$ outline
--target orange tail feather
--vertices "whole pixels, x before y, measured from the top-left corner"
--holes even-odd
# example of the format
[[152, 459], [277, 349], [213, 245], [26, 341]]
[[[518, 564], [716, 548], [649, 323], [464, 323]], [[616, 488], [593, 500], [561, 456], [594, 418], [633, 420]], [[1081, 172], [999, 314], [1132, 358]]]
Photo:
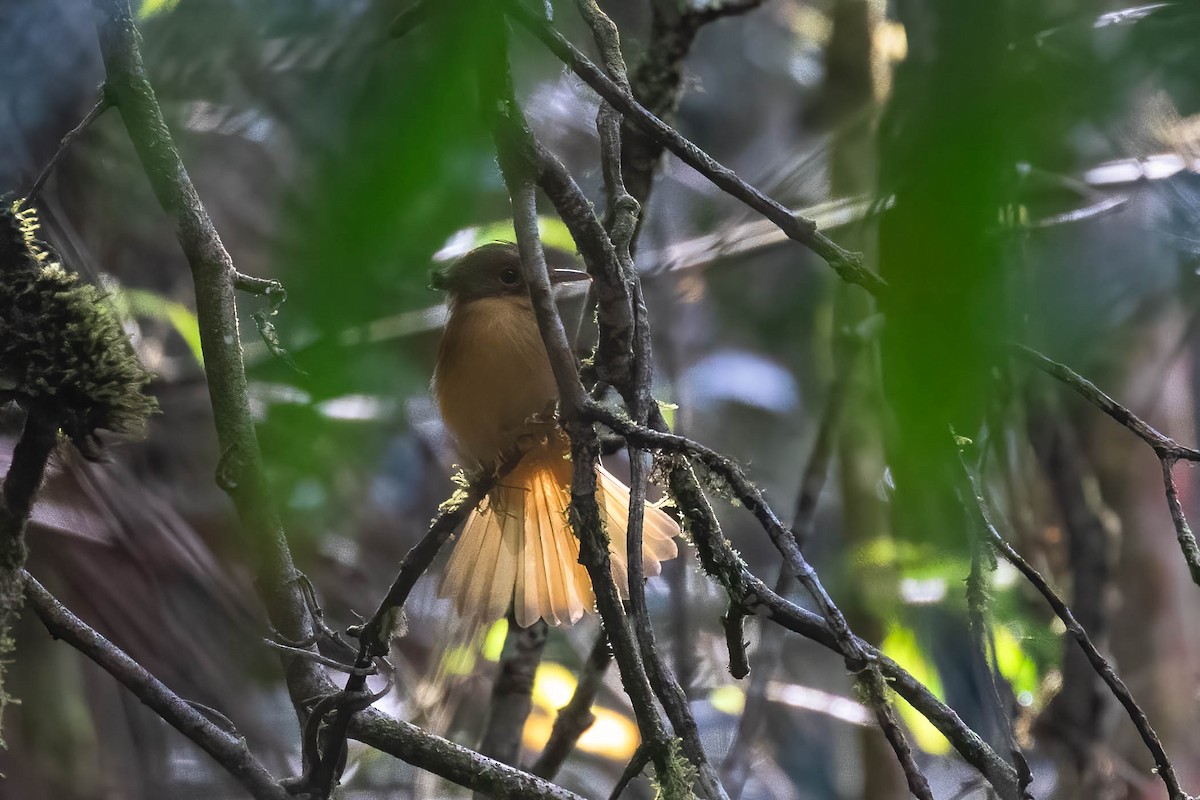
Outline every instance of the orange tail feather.
[[[572, 469], [564, 439], [530, 450], [468, 518], [447, 566], [438, 594], [451, 599], [462, 617], [487, 623], [504, 615], [511, 601], [517, 622], [524, 628], [543, 618], [549, 625], [572, 624], [594, 608], [594, 596], [586, 570], [579, 563], [579, 543], [568, 522], [569, 489]], [[609, 535], [614, 578], [623, 596], [626, 592], [627, 574], [626, 534], [630, 491], [606, 469], [599, 467], [597, 496]], [[677, 523], [659, 508], [646, 505], [642, 559], [647, 577], [659, 574], [662, 562], [678, 555], [674, 537], [680, 533]]]

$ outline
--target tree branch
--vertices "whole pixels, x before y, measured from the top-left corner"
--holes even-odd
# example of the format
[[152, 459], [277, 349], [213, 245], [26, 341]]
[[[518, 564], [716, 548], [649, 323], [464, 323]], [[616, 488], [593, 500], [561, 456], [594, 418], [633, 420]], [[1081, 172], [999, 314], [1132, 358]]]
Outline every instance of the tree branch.
[[[670, 492], [682, 514], [705, 571], [718, 580], [728, 593], [732, 601], [836, 652], [842, 653], [835, 633], [821, 617], [796, 605], [776, 593], [749, 570], [725, 538], [713, 511], [689, 467], [679, 463], [668, 470]], [[952, 710], [934, 696], [927, 687], [869, 644], [859, 639], [857, 644], [888, 680], [893, 689], [938, 729], [966, 761], [977, 769], [1004, 800], [1015, 800], [1019, 797], [1016, 771], [1001, 758]]]
[[494, 798], [520, 800], [527, 798], [541, 798], [545, 800], [585, 800], [579, 796], [548, 781], [513, 767], [485, 757], [470, 749], [431, 734], [408, 722], [395, 720], [374, 709], [367, 709], [354, 715], [350, 725], [350, 737], [474, 791], [483, 792]]
[[[792, 527], [799, 547], [803, 550], [812, 534], [818, 501], [826, 480], [833, 454], [837, 429], [862, 340], [859, 336], [847, 333], [848, 341], [819, 421], [817, 434], [798, 489]], [[733, 796], [740, 796], [748, 774], [750, 748], [761, 724], [767, 705], [767, 686], [783, 656], [784, 637], [760, 636], [758, 664], [746, 693], [746, 702], [731, 744], [721, 768], [723, 778]], [[745, 655], [739, 624], [736, 632], [730, 632], [727, 622], [727, 642], [730, 649], [730, 672], [737, 679], [750, 672], [748, 662], [741, 675], [734, 671], [735, 656], [744, 659]], [[793, 575], [782, 566], [773, 592], [785, 597], [794, 582]], [[747, 612], [731, 600], [728, 618], [742, 620]]]
[[186, 701], [179, 697], [128, 655], [73, 614], [28, 573], [22, 572], [27, 602], [53, 637], [65, 641], [101, 667], [169, 724], [209, 754], [257, 800], [286, 800], [293, 796], [281, 786], [251, 752], [242, 736], [221, 729]]
[[844, 250], [817, 230], [814, 222], [796, 216], [787, 208], [744, 181], [642, 106], [543, 19], [516, 0], [507, 0], [507, 11], [525, 27], [606, 101], [623, 114], [624, 118], [706, 177], [716, 186], [766, 217], [790, 238], [806, 246], [829, 264], [843, 280], [861, 286], [873, 295], [880, 296], [886, 291], [887, 283], [863, 266], [861, 255]]
[[598, 636], [588, 657], [581, 669], [576, 687], [568, 704], [558, 711], [551, 732], [543, 751], [529, 770], [535, 775], [552, 780], [580, 738], [596, 720], [591, 708], [603, 684], [604, 676], [612, 659], [612, 653], [606, 636], [602, 631]]
[[1159, 432], [1127, 408], [1120, 404], [1089, 381], [1063, 364], [1056, 362], [1039, 352], [1023, 345], [1017, 344], [1012, 346], [1013, 351], [1027, 361], [1071, 388], [1117, 422], [1131, 431], [1149, 445], [1161, 459], [1200, 461], [1200, 451], [1180, 444], [1173, 439]]
[[45, 183], [75, 138], [85, 130], [105, 111], [110, 107], [111, 103], [107, 96], [101, 90], [101, 96], [97, 102], [77, 125], [63, 136], [55, 152], [39, 173], [31, 187], [25, 196], [27, 203], [32, 206]]
[[174, 145], [143, 67], [138, 41], [127, 0], [92, 0], [99, 17], [99, 38], [106, 71], [106, 95], [116, 105], [160, 205], [175, 221], [177, 237], [191, 269], [195, 285], [197, 313], [210, 397], [222, 456], [220, 485], [231, 495], [254, 559], [261, 592], [275, 627], [290, 640], [305, 640], [311, 633], [311, 624], [281, 525], [270, 504], [249, 403], [234, 294], [235, 269]]
[[[425, 574], [439, 552], [451, 535], [484, 498], [501, 476], [514, 467], [519, 459], [513, 459], [499, 472], [482, 476], [443, 504], [424, 537], [410, 549], [402, 561], [396, 577], [370, 618], [362, 626], [351, 626], [347, 633], [359, 639], [359, 649], [355, 663], [356, 671], [351, 674], [339, 696], [343, 698], [354, 698], [366, 690], [367, 667], [376, 659], [388, 655], [392, 632], [403, 627], [403, 606], [419, 578]], [[310, 748], [311, 755], [304, 778], [306, 784], [327, 795], [340, 777], [344, 765], [342, 756], [351, 728], [351, 721], [358, 709], [347, 703], [337, 703], [328, 710], [335, 714], [325, 730], [319, 747]]]
[[1079, 624], [1068, 606], [1049, 585], [1047, 581], [1001, 536], [992, 521], [978, 479], [960, 462], [964, 488], [964, 501], [973, 515], [982, 536], [1037, 589], [1080, 647], [1095, 670], [1124, 708], [1156, 763], [1155, 771], [1163, 781], [1171, 800], [1191, 800], [1190, 796], [1183, 792], [1173, 767], [1158, 737], [1145, 714], [1113, 667], [1094, 645], [1083, 626]]
[[616, 658], [626, 692], [632, 700], [639, 729], [649, 745], [661, 781], [670, 781], [678, 768], [670, 756], [670, 742], [657, 711], [641, 657], [626, 620], [612, 575], [608, 544], [596, 498], [596, 465], [600, 451], [593, 426], [577, 421], [586, 396], [569, 342], [550, 290], [549, 276], [538, 232], [534, 179], [537, 173], [521, 155], [521, 143], [529, 141], [528, 130], [512, 92], [508, 60], [506, 27], [498, 16], [496, 47], [480, 72], [482, 105], [489, 115], [501, 171], [512, 201], [514, 227], [524, 278], [559, 392], [559, 413], [572, 444], [573, 475], [570, 523], [580, 542], [580, 560], [588, 571], [604, 626]]
[[[704, 26], [720, 17], [745, 12], [762, 0], [718, 0], [702, 5], [664, 0], [653, 0], [649, 3], [651, 16], [649, 39], [628, 83], [610, 69], [608, 73], [652, 114], [670, 124], [681, 99], [683, 84], [682, 66], [698, 33]], [[645, 207], [648, 202], [664, 148], [660, 142], [644, 134], [631, 124], [626, 124], [622, 132], [622, 146], [627, 155], [620, 168], [632, 196]]]
[[1173, 439], [1159, 432], [1127, 408], [1120, 404], [1089, 381], [1066, 366], [1026, 346], [1017, 344], [1011, 347], [1015, 353], [1041, 370], [1067, 385], [1089, 402], [1136, 435], [1152, 448], [1160, 462], [1164, 483], [1165, 495], [1179, 544], [1193, 582], [1200, 587], [1200, 546], [1189, 525], [1178, 497], [1171, 470], [1175, 463], [1181, 461], [1200, 462], [1200, 451], [1180, 444]]

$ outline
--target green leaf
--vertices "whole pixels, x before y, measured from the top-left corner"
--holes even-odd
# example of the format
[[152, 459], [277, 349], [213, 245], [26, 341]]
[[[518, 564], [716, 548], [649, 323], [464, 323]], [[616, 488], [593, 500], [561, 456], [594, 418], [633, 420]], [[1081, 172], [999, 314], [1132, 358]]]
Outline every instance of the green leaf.
[[155, 15], [173, 10], [179, 4], [180, 0], [143, 0], [137, 13], [139, 20], [144, 20]]
[[[940, 700], [944, 700], [944, 692], [939, 673], [933, 663], [925, 654], [912, 629], [898, 624], [893, 624], [881, 645], [881, 651], [923, 684]], [[926, 718], [901, 698], [897, 698], [897, 709], [910, 730], [917, 745], [926, 752], [937, 755], [945, 754], [950, 751], [950, 743]]]
[[994, 646], [997, 666], [1001, 674], [1012, 686], [1014, 691], [1018, 696], [1024, 693], [1035, 695], [1039, 681], [1039, 671], [1036, 663], [1025, 651], [1020, 641], [1008, 625], [997, 625], [994, 630]]
[[491, 626], [486, 635], [482, 651], [482, 655], [486, 660], [494, 662], [498, 661], [502, 654], [508, 630], [508, 619], [500, 619]]
[[[575, 253], [577, 247], [566, 226], [561, 219], [554, 217], [539, 216], [538, 221], [539, 235], [544, 245]], [[478, 246], [496, 241], [507, 241], [512, 242], [516, 240], [514, 226], [511, 219], [506, 219], [480, 226], [475, 233], [475, 245]]]
[[670, 403], [662, 401], [657, 401], [660, 410], [669, 430], [673, 431], [675, 427], [676, 413], [679, 408], [678, 404]]
[[118, 309], [124, 315], [128, 316], [166, 320], [184, 340], [198, 363], [203, 367], [203, 358], [197, 316], [183, 304], [168, 300], [148, 290], [123, 288], [117, 290], [113, 296]]

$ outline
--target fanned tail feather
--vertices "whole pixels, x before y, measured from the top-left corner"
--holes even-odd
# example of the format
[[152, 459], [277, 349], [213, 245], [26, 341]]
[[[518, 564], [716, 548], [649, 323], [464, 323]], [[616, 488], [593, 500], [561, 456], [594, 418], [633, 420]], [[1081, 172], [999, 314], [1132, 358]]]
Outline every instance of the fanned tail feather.
[[[543, 618], [549, 625], [572, 624], [594, 608], [594, 596], [586, 570], [579, 562], [579, 543], [568, 522], [569, 489], [572, 469], [564, 437], [552, 437], [550, 442], [531, 449], [469, 517], [450, 557], [438, 594], [452, 600], [461, 616], [484, 623], [505, 615], [511, 601], [517, 623], [524, 628]], [[622, 595], [627, 593], [626, 533], [629, 509], [629, 490], [605, 468], [599, 466], [597, 499], [603, 512], [610, 540], [613, 574]], [[662, 562], [678, 555], [674, 537], [680, 533], [677, 523], [661, 509], [647, 503], [644, 516], [643, 561], [646, 576], [659, 575]]]

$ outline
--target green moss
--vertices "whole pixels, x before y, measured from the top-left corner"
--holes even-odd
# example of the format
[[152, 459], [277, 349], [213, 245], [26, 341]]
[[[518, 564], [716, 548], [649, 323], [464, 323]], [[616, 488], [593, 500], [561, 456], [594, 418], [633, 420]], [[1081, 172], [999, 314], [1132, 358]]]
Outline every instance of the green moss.
[[697, 768], [683, 756], [681, 740], [677, 738], [671, 740], [666, 761], [667, 770], [654, 778], [655, 800], [691, 800], [695, 797], [692, 788], [697, 779]]
[[0, 206], [0, 397], [57, 419], [63, 431], [87, 457], [96, 455], [96, 431], [102, 429], [124, 434], [140, 434], [158, 404], [143, 393], [151, 378], [134, 353], [111, 306], [97, 288], [81, 282], [63, 267], [54, 252], [37, 238], [38, 222], [33, 209], [23, 209], [20, 200]]
[[[19, 587], [17, 597], [11, 597], [15, 576], [20, 574], [4, 570], [4, 576], [0, 579], [0, 583], [4, 584], [0, 591], [4, 596], [0, 603], [0, 720], [2, 722], [7, 705], [16, 701], [9, 693], [5, 680], [8, 666], [15, 649], [15, 643], [10, 633], [19, 616], [19, 604], [20, 598]], [[0, 748], [8, 748], [3, 735], [3, 726], [0, 722]]]

